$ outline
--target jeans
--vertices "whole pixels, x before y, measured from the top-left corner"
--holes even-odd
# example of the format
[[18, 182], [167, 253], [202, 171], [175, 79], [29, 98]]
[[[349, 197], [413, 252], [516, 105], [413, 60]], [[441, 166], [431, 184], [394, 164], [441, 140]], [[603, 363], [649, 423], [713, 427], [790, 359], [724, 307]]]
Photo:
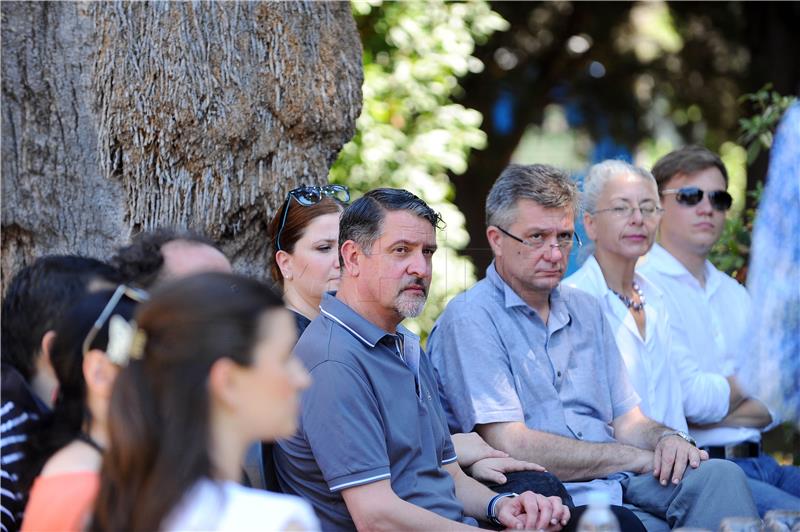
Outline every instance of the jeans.
[[800, 468], [795, 466], [781, 466], [770, 455], [762, 455], [756, 458], [738, 458], [730, 460], [742, 468], [746, 475], [760, 516], [763, 517], [766, 512], [772, 509], [783, 509], [800, 511]]

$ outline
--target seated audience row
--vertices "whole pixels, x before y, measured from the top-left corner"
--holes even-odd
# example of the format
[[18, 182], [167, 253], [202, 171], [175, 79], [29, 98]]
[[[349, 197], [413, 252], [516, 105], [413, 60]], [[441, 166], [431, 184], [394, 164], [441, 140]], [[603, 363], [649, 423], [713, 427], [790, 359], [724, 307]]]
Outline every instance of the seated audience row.
[[[349, 190], [341, 185], [305, 186], [290, 191], [269, 226], [271, 276], [284, 298], [261, 282], [232, 274], [230, 262], [214, 244], [200, 236], [167, 230], [141, 234], [106, 263], [79, 257], [43, 257], [15, 275], [3, 300], [2, 509], [4, 530], [23, 530], [212, 529], [336, 530], [367, 529], [446, 529], [477, 526], [574, 531], [591, 491], [605, 491], [622, 530], [667, 530], [678, 526], [716, 529], [727, 516], [755, 517], [775, 508], [800, 509], [800, 469], [780, 465], [760, 450], [760, 432], [779, 421], [759, 400], [744, 393], [737, 379], [737, 343], [747, 324], [750, 302], [745, 290], [706, 261], [731, 204], [724, 164], [708, 150], [688, 146], [662, 158], [651, 173], [620, 161], [606, 161], [589, 169], [582, 196], [568, 174], [546, 165], [510, 165], [496, 181], [486, 200], [486, 235], [494, 256], [484, 279], [449, 303], [428, 337], [427, 350], [402, 321], [423, 311], [432, 279], [440, 216], [419, 198], [401, 189], [374, 189], [349, 205]], [[593, 251], [580, 270], [562, 282], [571, 250], [581, 246], [573, 225], [580, 211]]]

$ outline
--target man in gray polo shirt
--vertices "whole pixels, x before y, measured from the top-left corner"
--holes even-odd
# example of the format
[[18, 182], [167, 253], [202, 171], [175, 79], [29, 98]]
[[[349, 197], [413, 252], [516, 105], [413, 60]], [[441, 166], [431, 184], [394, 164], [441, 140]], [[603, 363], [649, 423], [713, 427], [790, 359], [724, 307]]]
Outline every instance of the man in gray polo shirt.
[[587, 488], [607, 490], [615, 504], [627, 503], [649, 530], [662, 530], [677, 526], [696, 526], [716, 530], [723, 516], [757, 516], [743, 473], [725, 461], [711, 460], [685, 434], [645, 418], [638, 406], [639, 398], [629, 381], [612, 333], [595, 298], [583, 292], [559, 285], [574, 241], [574, 218], [577, 211], [578, 189], [566, 174], [546, 165], [510, 166], [502, 173], [487, 197], [487, 236], [495, 258], [484, 279], [452, 300], [437, 322], [427, 342], [443, 394], [443, 402], [452, 431], [477, 431], [489, 444], [521, 460], [534, 460], [565, 481], [583, 481], [566, 484], [576, 504], [583, 504]]
[[341, 216], [339, 242], [342, 277], [338, 294], [324, 296], [320, 313], [298, 341], [295, 351], [307, 366], [314, 382], [303, 396], [298, 434], [275, 445], [276, 470], [282, 490], [302, 496], [312, 503], [325, 530], [347, 530], [355, 528], [418, 529], [436, 530], [477, 523], [475, 518], [494, 518], [505, 527], [559, 530], [570, 516], [558, 497], [547, 498], [528, 492], [515, 496], [496, 494], [463, 473], [458, 465], [439, 399], [432, 365], [420, 347], [418, 337], [399, 324], [406, 317], [419, 315], [424, 305], [432, 273], [432, 256], [436, 249], [435, 229], [440, 219], [421, 199], [404, 190], [376, 189], [353, 203]]

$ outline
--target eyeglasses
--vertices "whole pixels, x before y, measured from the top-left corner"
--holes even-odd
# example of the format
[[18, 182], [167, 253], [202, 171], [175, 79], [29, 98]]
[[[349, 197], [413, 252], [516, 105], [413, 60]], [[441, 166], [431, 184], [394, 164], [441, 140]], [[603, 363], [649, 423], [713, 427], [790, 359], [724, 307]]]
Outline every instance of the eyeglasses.
[[614, 217], [622, 219], [627, 219], [631, 217], [637, 209], [641, 214], [642, 218], [647, 219], [652, 218], [662, 213], [663, 209], [655, 205], [641, 205], [637, 207], [629, 205], [620, 205], [614, 207], [596, 210], [593, 214], [596, 214], [604, 212], [610, 212]]
[[329, 197], [342, 204], [347, 204], [350, 199], [350, 195], [349, 188], [341, 185], [307, 186], [303, 185], [288, 192], [284, 203], [284, 207], [280, 225], [275, 238], [275, 244], [276, 250], [281, 250], [280, 237], [285, 225], [292, 197], [300, 204], [307, 207], [318, 203], [326, 197]]
[[[528, 239], [523, 239], [512, 234], [499, 226], [495, 226], [504, 234], [520, 243], [533, 249], [540, 249], [546, 245], [546, 236], [542, 234], [538, 234]], [[553, 244], [549, 244], [550, 249], [556, 247], [560, 249], [565, 249], [571, 247], [573, 243], [577, 243], [578, 247], [582, 247], [582, 242], [578, 234], [573, 232], [565, 232], [557, 235], [556, 239], [557, 243]]]
[[120, 284], [114, 292], [88, 333], [82, 345], [82, 354], [85, 355], [90, 349], [92, 343], [95, 339], [97, 335], [111, 315], [123, 296], [128, 298], [138, 303], [141, 303], [149, 299], [149, 294], [145, 291]]
[[702, 201], [704, 194], [707, 194], [711, 205], [715, 210], [726, 212], [732, 205], [732, 196], [727, 192], [723, 190], [705, 191], [697, 187], [685, 187], [678, 189], [668, 189], [661, 191], [661, 194], [675, 194], [675, 199], [679, 204], [687, 206], [694, 206], [698, 204]]

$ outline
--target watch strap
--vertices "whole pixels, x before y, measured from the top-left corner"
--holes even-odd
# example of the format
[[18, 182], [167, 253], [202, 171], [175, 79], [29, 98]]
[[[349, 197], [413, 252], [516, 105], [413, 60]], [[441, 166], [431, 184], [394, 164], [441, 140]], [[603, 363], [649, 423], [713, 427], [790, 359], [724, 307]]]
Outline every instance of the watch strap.
[[497, 504], [501, 499], [506, 498], [513, 498], [518, 496], [518, 494], [513, 492], [506, 492], [498, 494], [491, 498], [487, 506], [486, 516], [488, 520], [494, 524], [500, 526], [504, 525], [497, 519]]

